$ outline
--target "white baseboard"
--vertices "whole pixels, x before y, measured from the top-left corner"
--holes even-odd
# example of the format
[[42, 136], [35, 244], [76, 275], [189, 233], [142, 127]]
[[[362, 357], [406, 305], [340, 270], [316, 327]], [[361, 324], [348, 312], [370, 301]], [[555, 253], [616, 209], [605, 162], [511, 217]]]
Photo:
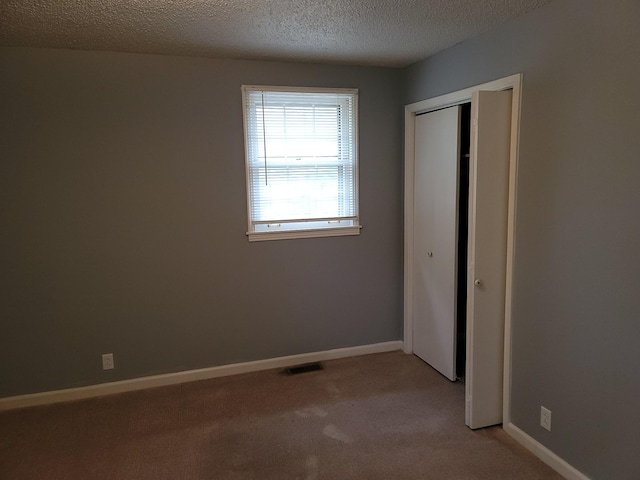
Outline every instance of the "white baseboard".
[[238, 374], [285, 367], [307, 363], [378, 353], [400, 350], [404, 347], [402, 341], [391, 341], [382, 343], [322, 351], [249, 362], [144, 377], [114, 382], [93, 385], [82, 387], [0, 398], [0, 411], [82, 399], [156, 387], [165, 386]]
[[511, 423], [503, 425], [503, 429], [512, 437], [548, 465], [561, 475], [568, 480], [588, 480], [590, 479], [564, 460], [533, 438]]

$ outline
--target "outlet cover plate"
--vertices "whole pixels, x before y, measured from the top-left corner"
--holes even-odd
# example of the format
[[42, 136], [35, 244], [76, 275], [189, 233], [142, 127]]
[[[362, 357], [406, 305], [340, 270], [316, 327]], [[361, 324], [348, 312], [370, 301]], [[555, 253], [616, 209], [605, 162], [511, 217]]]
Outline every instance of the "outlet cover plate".
[[114, 368], [114, 362], [113, 355], [114, 354], [111, 353], [107, 354], [103, 354], [102, 357], [102, 362], [103, 370], [115, 369]]
[[549, 431], [551, 431], [551, 420], [552, 416], [551, 411], [543, 406], [541, 406], [540, 421], [540, 425], [544, 428]]

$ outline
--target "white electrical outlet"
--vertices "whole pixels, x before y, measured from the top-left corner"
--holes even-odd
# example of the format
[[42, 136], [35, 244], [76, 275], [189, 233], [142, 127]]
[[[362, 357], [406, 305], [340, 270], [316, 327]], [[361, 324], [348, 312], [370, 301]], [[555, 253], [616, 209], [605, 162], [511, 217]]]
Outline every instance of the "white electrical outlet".
[[552, 414], [550, 410], [542, 406], [541, 405], [540, 421], [540, 425], [544, 428], [549, 431], [551, 431], [551, 426]]
[[102, 360], [103, 370], [115, 369], [114, 368], [114, 362], [113, 353], [109, 353], [107, 354], [103, 354], [102, 356]]

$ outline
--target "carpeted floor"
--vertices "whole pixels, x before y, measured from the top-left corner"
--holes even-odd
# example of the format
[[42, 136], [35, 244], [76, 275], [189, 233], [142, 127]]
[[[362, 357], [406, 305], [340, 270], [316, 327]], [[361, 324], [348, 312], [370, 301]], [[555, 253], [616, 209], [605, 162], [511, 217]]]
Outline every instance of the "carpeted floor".
[[478, 479], [541, 480], [561, 478], [497, 427], [473, 431], [464, 426], [464, 385], [448, 381], [416, 357], [394, 352], [324, 362], [324, 370], [292, 376], [273, 370], [28, 409], [0, 412], [0, 480], [86, 480], [93, 479], [138, 480], [150, 479], [193, 480], [297, 479], [304, 480], [337, 479]]

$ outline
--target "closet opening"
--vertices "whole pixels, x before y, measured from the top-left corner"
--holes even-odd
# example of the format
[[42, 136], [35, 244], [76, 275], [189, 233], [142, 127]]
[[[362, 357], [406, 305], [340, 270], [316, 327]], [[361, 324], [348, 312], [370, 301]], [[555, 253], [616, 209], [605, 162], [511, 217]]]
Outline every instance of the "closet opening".
[[468, 246], [469, 198], [469, 172], [471, 132], [471, 102], [460, 105], [460, 144], [458, 192], [457, 249], [456, 314], [456, 376], [458, 380], [464, 380], [466, 363], [467, 298]]

